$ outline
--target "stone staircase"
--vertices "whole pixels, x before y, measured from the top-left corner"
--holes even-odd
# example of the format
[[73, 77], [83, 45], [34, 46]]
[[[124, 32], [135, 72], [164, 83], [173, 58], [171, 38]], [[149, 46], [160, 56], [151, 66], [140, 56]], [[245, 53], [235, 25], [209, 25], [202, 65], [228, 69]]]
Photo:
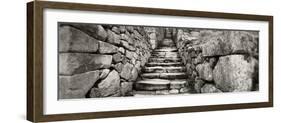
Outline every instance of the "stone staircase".
[[136, 82], [135, 87], [136, 92], [134, 92], [136, 96], [145, 95], [159, 95], [172, 94], [185, 93], [189, 90], [185, 87], [187, 77], [185, 72], [186, 70], [185, 66], [182, 64], [181, 59], [179, 56], [177, 49], [173, 40], [169, 39], [164, 39], [159, 47], [152, 52], [151, 56], [148, 61], [148, 62], [143, 69], [143, 72], [141, 76], [142, 80]]

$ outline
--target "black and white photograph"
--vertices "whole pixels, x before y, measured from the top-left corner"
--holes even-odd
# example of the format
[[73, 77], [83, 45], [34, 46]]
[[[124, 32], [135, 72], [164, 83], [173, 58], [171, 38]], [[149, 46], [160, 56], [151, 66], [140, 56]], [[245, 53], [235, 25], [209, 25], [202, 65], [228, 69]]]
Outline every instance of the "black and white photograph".
[[74, 99], [93, 98], [116, 97], [140, 97], [145, 96], [202, 94], [219, 93], [217, 94], [242, 92], [259, 91], [259, 31], [253, 30], [238, 30], [198, 28], [178, 27], [168, 27], [124, 25], [85, 23], [80, 23], [58, 22], [58, 96], [59, 99]]

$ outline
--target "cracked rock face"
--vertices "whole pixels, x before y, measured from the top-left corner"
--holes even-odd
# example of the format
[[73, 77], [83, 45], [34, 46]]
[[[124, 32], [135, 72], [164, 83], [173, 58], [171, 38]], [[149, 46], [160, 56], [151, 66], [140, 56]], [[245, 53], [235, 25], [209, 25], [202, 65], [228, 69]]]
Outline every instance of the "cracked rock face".
[[213, 71], [214, 81], [219, 88], [224, 91], [250, 91], [253, 87], [253, 78], [254, 78], [253, 74], [255, 70], [255, 66], [257, 65], [257, 61], [253, 58], [249, 57], [250, 58], [246, 58], [246, 56], [240, 55], [230, 55], [232, 56], [228, 56], [220, 57], [218, 62], [216, 66]]
[[120, 79], [119, 75], [117, 71], [114, 70], [110, 72], [106, 78], [99, 83], [98, 84], [97, 88], [92, 89], [90, 93], [90, 97], [101, 97], [116, 96], [120, 96], [121, 92], [120, 91]]

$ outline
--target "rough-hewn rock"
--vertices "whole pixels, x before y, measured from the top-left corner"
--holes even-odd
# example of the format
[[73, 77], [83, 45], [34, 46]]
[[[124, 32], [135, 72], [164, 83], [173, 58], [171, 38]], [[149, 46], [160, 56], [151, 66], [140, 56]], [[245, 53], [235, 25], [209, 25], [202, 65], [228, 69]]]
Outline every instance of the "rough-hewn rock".
[[133, 83], [131, 82], [122, 82], [121, 85], [121, 94], [124, 96], [132, 96], [133, 94]]
[[212, 81], [213, 79], [213, 72], [211, 67], [209, 63], [205, 62], [207, 63], [200, 64], [196, 66], [196, 69], [199, 74], [199, 77], [204, 80], [208, 81]]
[[81, 30], [91, 36], [95, 38], [96, 39], [103, 41], [105, 41], [107, 37], [107, 33], [104, 28], [100, 25], [92, 24], [69, 24], [72, 26], [79, 29], [80, 30]]
[[119, 47], [118, 51], [123, 54], [125, 54], [125, 49], [123, 47]]
[[204, 81], [199, 79], [195, 79], [193, 86], [194, 89], [196, 93], [200, 93], [201, 91], [202, 86], [206, 83]]
[[254, 34], [250, 33], [251, 32], [239, 31], [223, 31], [223, 32], [217, 35], [213, 35], [203, 46], [202, 44], [202, 52], [203, 56], [217, 56], [233, 54], [238, 54], [236, 53], [242, 54], [240, 53], [256, 55], [258, 51], [257, 45], [258, 41], [255, 38]]
[[110, 71], [109, 69], [104, 69], [100, 71], [100, 75], [99, 78], [102, 79], [106, 78]]
[[121, 33], [125, 33], [127, 31], [125, 26], [119, 26], [120, 32]]
[[99, 53], [105, 54], [110, 53], [117, 53], [118, 51], [118, 47], [108, 43], [100, 41], [99, 44]]
[[120, 28], [119, 28], [115, 26], [113, 26], [111, 30], [117, 34], [120, 34]]
[[102, 68], [109, 68], [112, 62], [112, 56], [110, 55], [89, 54], [86, 53], [60, 53], [59, 56], [59, 74], [64, 75], [70, 75], [77, 74], [90, 71], [96, 70]]
[[255, 72], [255, 67], [257, 64], [257, 60], [251, 57], [249, 57], [242, 55], [232, 55], [228, 56], [220, 57], [218, 62], [213, 71], [214, 82], [215, 82], [217, 86], [220, 90], [229, 92], [236, 91], [251, 91], [251, 90], [253, 86], [253, 75]]
[[120, 74], [122, 72], [124, 65], [121, 63], [117, 63], [114, 67], [116, 71], [118, 71]]
[[99, 72], [98, 70], [96, 71], [92, 71], [80, 74], [78, 74], [71, 76], [59, 76], [59, 99], [66, 99], [81, 98], [85, 98], [86, 95], [88, 91], [92, 88], [95, 83], [99, 78]]
[[123, 68], [120, 74], [121, 77], [127, 80], [129, 80], [131, 76], [131, 70], [132, 72], [133, 65], [129, 63], [126, 63]]
[[169, 93], [172, 94], [178, 94], [179, 92], [179, 90], [177, 89], [176, 89], [169, 90]]
[[132, 81], [133, 82], [137, 80], [138, 74], [138, 70], [134, 67], [133, 67], [131, 72], [131, 76], [129, 80], [130, 81]]
[[120, 36], [116, 34], [110, 30], [107, 30], [108, 36], [107, 42], [111, 43], [112, 44], [120, 44]]
[[221, 93], [222, 91], [218, 89], [212, 84], [205, 84], [201, 89], [201, 93]]
[[116, 63], [123, 61], [124, 55], [122, 55], [122, 54], [118, 52], [119, 53], [114, 54], [113, 57], [113, 62]]
[[115, 96], [119, 96], [121, 95], [120, 86], [120, 78], [117, 71], [114, 70], [110, 72], [107, 77], [98, 84], [98, 87], [91, 90], [90, 97], [102, 97]]
[[133, 33], [134, 31], [134, 27], [132, 26], [127, 26], [124, 28], [126, 28], [128, 32]]
[[126, 50], [126, 56], [129, 60], [130, 59], [134, 58], [134, 52], [132, 52], [128, 50]]
[[59, 28], [59, 51], [62, 52], [96, 52], [98, 49], [98, 40], [95, 39], [91, 37], [85, 33], [75, 28], [68, 26], [64, 26]]

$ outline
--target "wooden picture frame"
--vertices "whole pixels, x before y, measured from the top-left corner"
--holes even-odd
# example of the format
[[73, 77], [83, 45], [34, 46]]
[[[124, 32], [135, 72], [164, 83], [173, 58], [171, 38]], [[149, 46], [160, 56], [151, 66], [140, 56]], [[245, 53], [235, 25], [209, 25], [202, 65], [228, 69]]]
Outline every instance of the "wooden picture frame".
[[[27, 120], [34, 122], [41, 122], [56, 121], [69, 120], [92, 119], [98, 118], [119, 117], [130, 116], [151, 115], [162, 114], [179, 113], [194, 112], [211, 111], [220, 110], [243, 109], [250, 108], [273, 107], [273, 16], [239, 14], [227, 13], [207, 12], [197, 11], [177, 10], [165, 9], [148, 8], [132, 7], [120, 6], [98, 5], [90, 4], [70, 3], [56, 2], [34, 1], [27, 3]], [[43, 61], [44, 43], [43, 38], [44, 34], [43, 30], [44, 18], [44, 9], [76, 10], [87, 11], [113, 12], [115, 13], [131, 13], [153, 15], [166, 15], [178, 17], [187, 17], [210, 18], [214, 18], [234, 20], [247, 20], [268, 22], [268, 60], [268, 101], [262, 102], [232, 104], [224, 104], [200, 106], [168, 107], [162, 108], [144, 109], [130, 110], [114, 111], [92, 112], [77, 113], [55, 114], [48, 115], [44, 114], [44, 92], [43, 90], [44, 86], [43, 82], [44, 74]]]

